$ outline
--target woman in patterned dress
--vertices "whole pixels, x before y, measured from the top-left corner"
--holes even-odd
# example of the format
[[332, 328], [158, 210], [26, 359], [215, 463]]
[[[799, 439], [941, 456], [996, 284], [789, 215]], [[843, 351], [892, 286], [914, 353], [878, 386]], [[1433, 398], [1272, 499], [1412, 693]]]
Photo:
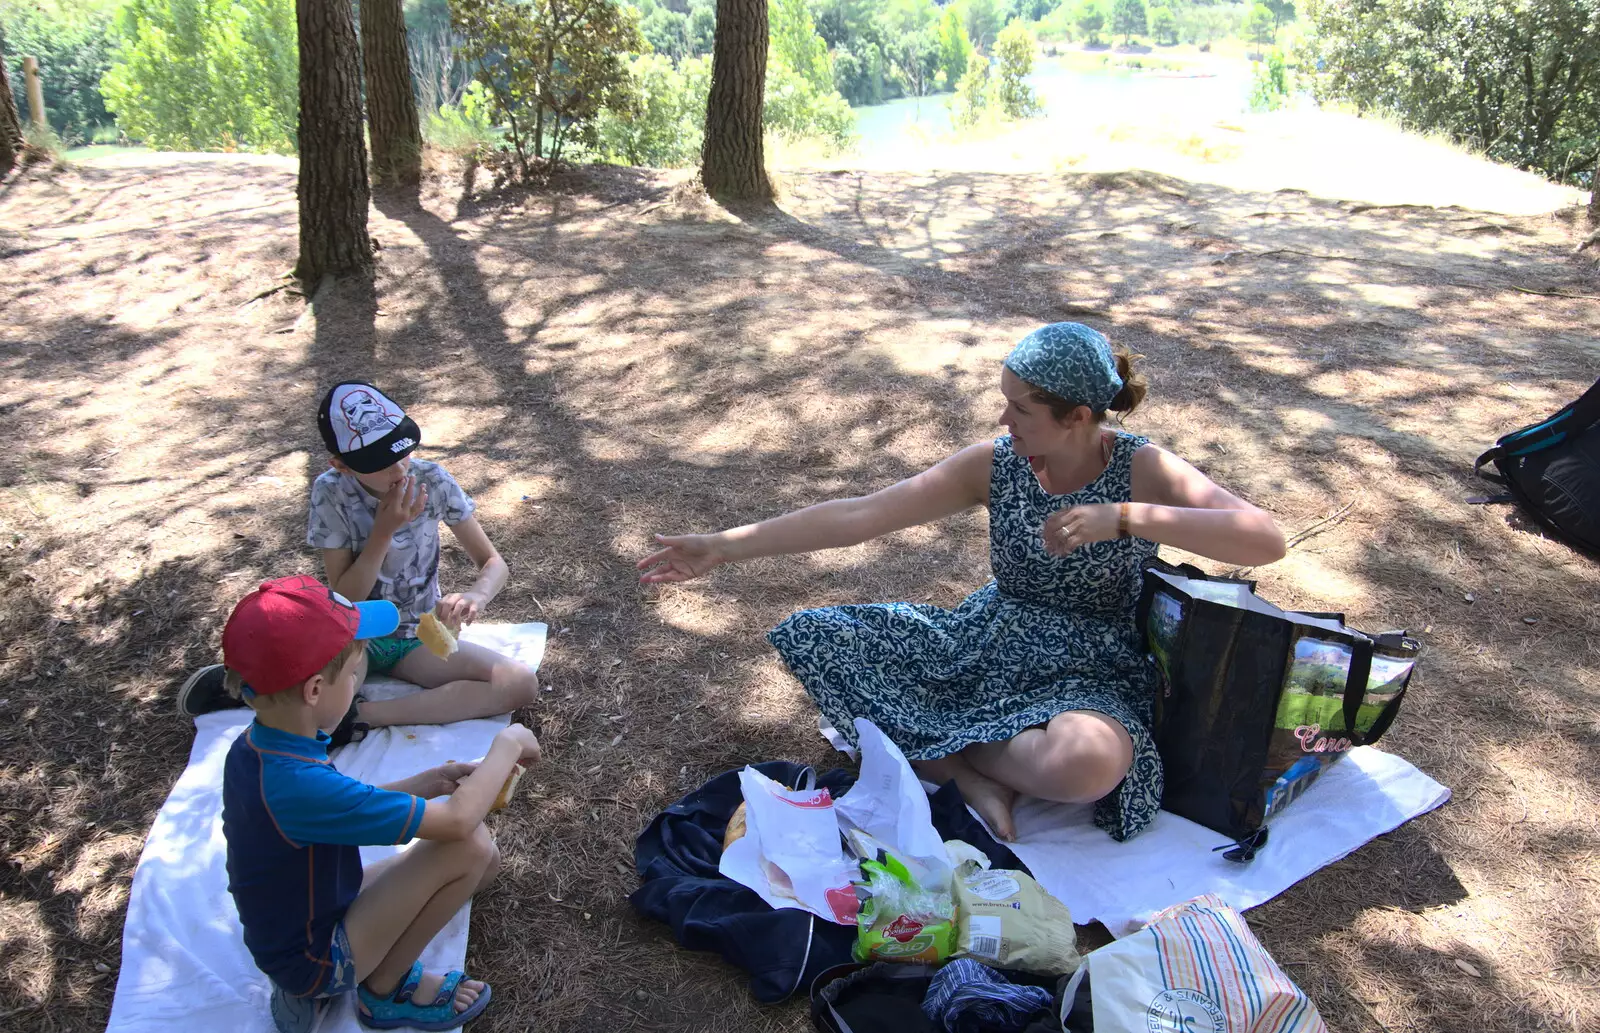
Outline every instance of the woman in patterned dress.
[[981, 505], [989, 509], [993, 580], [952, 610], [907, 602], [829, 607], [793, 613], [768, 636], [833, 727], [853, 740], [853, 718], [868, 717], [895, 742], [927, 780], [956, 781], [966, 799], [1003, 839], [1014, 835], [1011, 807], [1019, 792], [1060, 802], [1096, 802], [1095, 821], [1119, 841], [1137, 833], [1156, 816], [1162, 788], [1161, 766], [1148, 728], [1158, 679], [1134, 620], [1143, 568], [1161, 543], [1227, 563], [1258, 566], [1283, 557], [1285, 539], [1269, 515], [1225, 490], [1183, 460], [1140, 437], [1104, 427], [1106, 411], [1130, 412], [1146, 393], [1128, 354], [1082, 324], [1060, 323], [1034, 330], [1011, 351], [1000, 374], [1003, 437], [968, 447], [923, 472], [865, 497], [829, 501], [758, 523], [711, 534], [655, 536], [659, 549], [639, 562], [644, 583], [681, 582], [739, 560], [849, 546]]

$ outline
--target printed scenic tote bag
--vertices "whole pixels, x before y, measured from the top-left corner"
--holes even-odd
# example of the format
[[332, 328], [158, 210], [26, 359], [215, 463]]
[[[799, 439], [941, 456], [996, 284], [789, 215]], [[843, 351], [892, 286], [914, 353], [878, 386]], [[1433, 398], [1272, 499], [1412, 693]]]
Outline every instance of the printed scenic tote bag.
[[1163, 808], [1235, 839], [1242, 845], [1236, 860], [1249, 860], [1264, 841], [1264, 823], [1298, 797], [1327, 767], [1352, 747], [1376, 742], [1390, 726], [1402, 704], [1420, 645], [1400, 631], [1372, 637], [1345, 625], [1340, 614], [1286, 612], [1255, 595], [1255, 582], [1212, 577], [1192, 566], [1175, 567], [1158, 561], [1146, 570], [1137, 618], [1165, 684], [1154, 705], [1154, 737], [1165, 768]]

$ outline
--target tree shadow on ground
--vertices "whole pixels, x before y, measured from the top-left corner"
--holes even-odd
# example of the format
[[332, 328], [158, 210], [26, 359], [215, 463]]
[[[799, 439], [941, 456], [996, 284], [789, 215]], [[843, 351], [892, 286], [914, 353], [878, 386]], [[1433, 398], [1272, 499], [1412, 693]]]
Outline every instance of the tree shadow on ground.
[[[849, 550], [746, 564], [685, 588], [640, 591], [632, 565], [657, 531], [710, 530], [891, 483], [996, 430], [995, 370], [1011, 339], [1043, 320], [1086, 318], [1143, 354], [1155, 384], [1150, 405], [1128, 421], [1300, 529], [1356, 504], [1279, 565], [1257, 572], [1264, 595], [1288, 606], [1344, 609], [1359, 627], [1411, 626], [1429, 645], [1406, 714], [1386, 742], [1458, 791], [1450, 807], [1386, 836], [1253, 913], [1251, 923], [1340, 1028], [1365, 1028], [1388, 960], [1410, 964], [1428, 1024], [1512, 1029], [1551, 1000], [1532, 965], [1502, 964], [1495, 985], [1451, 999], [1422, 954], [1390, 958], [1382, 915], [1484, 948], [1496, 902], [1521, 900], [1530, 858], [1566, 865], [1592, 838], [1593, 787], [1554, 791], [1593, 763], [1594, 570], [1460, 502], [1477, 444], [1549, 407], [1593, 366], [1592, 312], [1577, 301], [1527, 297], [1507, 286], [1565, 287], [1576, 275], [1551, 224], [1457, 212], [1374, 213], [1294, 194], [1244, 194], [1152, 176], [795, 176], [779, 211], [718, 210], [640, 172], [571, 177], [548, 192], [377, 197], [378, 281], [318, 291], [312, 315], [270, 288], [293, 256], [293, 208], [244, 212], [292, 196], [292, 176], [230, 167], [212, 175], [242, 183], [231, 213], [218, 193], [165, 255], [157, 199], [182, 196], [183, 177], [102, 175], [24, 199], [39, 210], [38, 234], [74, 233], [76, 273], [60, 266], [67, 248], [31, 251], [0, 271], [0, 297], [27, 332], [5, 332], [0, 422], [16, 445], [0, 462], [6, 620], [27, 631], [0, 665], [11, 711], [48, 724], [5, 726], [0, 801], [29, 807], [33, 825], [8, 834], [7, 904], [40, 930], [19, 957], [60, 957], [0, 971], [0, 1010], [40, 1001], [57, 1026], [103, 1022], [111, 985], [73, 957], [115, 962], [121, 903], [60, 888], [105, 849], [108, 885], [125, 887], [138, 846], [95, 847], [93, 814], [121, 814], [116, 835], [140, 835], [182, 765], [189, 732], [166, 720], [172, 686], [194, 663], [210, 662], [226, 608], [257, 578], [319, 567], [303, 543], [306, 480], [326, 467], [311, 417], [324, 389], [341, 378], [373, 380], [407, 405], [423, 426], [423, 455], [443, 461], [480, 503], [479, 517], [514, 569], [491, 618], [546, 620], [553, 631], [538, 719], [547, 754], [523, 807], [497, 819], [506, 872], [475, 912], [470, 963], [498, 984], [486, 1028], [801, 1029], [801, 1009], [756, 1009], [727, 965], [677, 951], [627, 909], [633, 837], [656, 810], [723, 769], [778, 756], [830, 765], [809, 705], [764, 642], [763, 631], [801, 606], [891, 598], [953, 605], [988, 576], [984, 518], [974, 513]], [[83, 790], [85, 722], [107, 719], [117, 776]], [[1531, 911], [1506, 950], [1566, 934]], [[1551, 885], [1567, 914], [1587, 915], [1579, 873]], [[441, 576], [458, 584], [471, 564], [448, 548]], [[61, 697], [101, 700], [99, 710], [56, 707]], [[23, 294], [42, 276], [55, 294]]]

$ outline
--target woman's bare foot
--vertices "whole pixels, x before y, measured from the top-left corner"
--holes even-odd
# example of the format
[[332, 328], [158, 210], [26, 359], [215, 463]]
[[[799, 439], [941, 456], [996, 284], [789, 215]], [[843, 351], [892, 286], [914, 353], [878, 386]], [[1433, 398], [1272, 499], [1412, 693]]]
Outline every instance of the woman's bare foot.
[[1011, 809], [1018, 794], [1015, 790], [979, 772], [959, 754], [933, 760], [913, 762], [913, 767], [923, 777], [940, 784], [954, 779], [965, 801], [1001, 840], [1009, 842], [1015, 839], [1015, 827]]
[[[443, 973], [429, 971], [423, 973], [412, 996], [412, 1001], [423, 1007], [435, 1001], [445, 977]], [[454, 999], [454, 1009], [458, 1014], [470, 1009], [486, 986], [485, 982], [463, 978], [458, 984]], [[391, 987], [380, 996], [391, 996], [396, 987]], [[369, 986], [368, 989], [374, 993], [381, 993], [377, 989]], [[366, 1007], [362, 1006], [362, 1012], [366, 1012]]]
[[1016, 834], [1012, 810], [1017, 795], [1016, 791], [972, 769], [965, 777], [958, 775], [956, 781], [966, 801], [984, 820], [1002, 841], [1012, 842]]

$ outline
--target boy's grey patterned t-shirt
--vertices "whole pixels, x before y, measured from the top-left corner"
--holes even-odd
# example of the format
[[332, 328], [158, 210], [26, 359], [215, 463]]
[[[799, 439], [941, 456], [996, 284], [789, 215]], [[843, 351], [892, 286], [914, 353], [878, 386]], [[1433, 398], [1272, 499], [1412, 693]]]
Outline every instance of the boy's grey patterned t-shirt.
[[[424, 513], [394, 534], [369, 598], [391, 600], [400, 611], [401, 623], [395, 635], [405, 638], [415, 637], [418, 617], [434, 608], [441, 595], [436, 576], [440, 553], [439, 522], [452, 527], [474, 514], [475, 504], [447, 471], [433, 462], [412, 458], [410, 472], [428, 490]], [[349, 549], [359, 555], [370, 538], [380, 499], [367, 492], [353, 475], [330, 469], [313, 481], [306, 543], [318, 549]]]

